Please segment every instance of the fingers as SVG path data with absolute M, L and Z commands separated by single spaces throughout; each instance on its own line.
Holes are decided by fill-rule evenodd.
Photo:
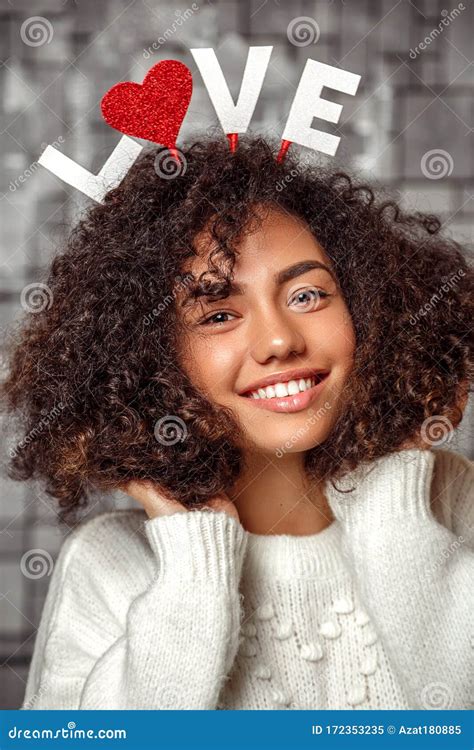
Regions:
M 214 512 L 221 511 L 225 512 L 238 520 L 239 520 L 239 517 L 237 509 L 233 502 L 231 501 L 227 495 L 223 494 L 211 499 L 205 504 L 210 507 Z
M 150 518 L 157 516 L 171 515 L 177 512 L 188 512 L 188 508 L 171 496 L 171 494 L 158 484 L 148 480 L 130 480 L 119 485 L 119 489 L 133 498 L 143 506 Z M 239 520 L 239 516 L 236 508 L 234 504 L 224 492 L 207 501 L 203 505 L 204 508 L 214 511 L 223 511 Z
M 150 481 L 142 480 L 132 480 L 120 485 L 120 489 L 133 498 L 143 506 L 150 517 L 161 515 L 170 515 L 177 512 L 186 512 L 186 508 L 178 501 L 176 500 L 160 486 Z

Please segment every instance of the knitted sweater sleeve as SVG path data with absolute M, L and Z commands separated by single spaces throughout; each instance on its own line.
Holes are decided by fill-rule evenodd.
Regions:
M 335 516 L 343 526 L 343 551 L 352 568 L 361 598 L 377 629 L 401 682 L 405 685 L 413 709 L 444 708 L 467 708 L 472 694 L 474 627 L 473 617 L 474 543 L 474 465 L 462 457 L 447 451 L 410 449 L 390 454 L 362 466 L 335 482 L 338 489 L 347 490 L 355 486 L 355 491 L 344 495 L 327 483 L 328 501 Z M 435 461 L 439 461 L 437 487 L 442 494 L 441 498 L 434 496 L 432 484 Z M 434 515 L 432 505 L 435 501 L 441 509 L 439 516 L 449 520 L 449 526 L 443 525 Z
M 120 627 L 114 622 L 113 601 L 105 603 L 99 558 L 95 574 L 88 574 L 85 581 L 67 573 L 74 568 L 74 556 L 80 558 L 80 544 L 68 544 L 67 552 L 58 559 L 37 637 L 23 708 L 122 709 L 215 709 L 223 682 L 233 663 L 238 647 L 241 616 L 239 582 L 247 538 L 245 531 L 238 521 L 224 512 L 201 510 L 151 518 L 145 522 L 145 532 L 157 563 L 152 581 L 129 605 Z M 131 552 L 128 561 L 130 567 L 138 562 Z M 125 555 L 125 550 L 114 549 L 115 555 Z M 116 594 L 118 616 L 120 594 Z M 41 660 L 44 649 L 48 659 Z M 122 581 L 116 580 L 119 591 Z

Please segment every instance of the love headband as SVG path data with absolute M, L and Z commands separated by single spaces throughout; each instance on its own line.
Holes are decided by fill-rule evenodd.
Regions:
M 154 65 L 148 72 L 141 84 L 130 82 L 117 83 L 101 99 L 102 116 L 109 125 L 124 134 L 118 144 L 96 176 L 49 144 L 37 161 L 66 183 L 76 188 L 100 204 L 107 192 L 119 184 L 144 148 L 133 137 L 150 141 L 166 147 L 173 158 L 179 161 L 179 152 L 176 147 L 176 141 L 190 102 L 192 93 L 192 74 L 187 66 L 176 60 L 164 60 Z M 339 137 L 310 127 L 314 117 L 334 123 L 339 121 L 343 106 L 320 97 L 324 86 L 353 96 L 357 91 L 361 76 L 308 58 L 299 82 L 282 136 L 281 147 L 276 161 L 282 162 L 290 145 L 294 143 L 334 156 L 340 141 Z M 273 46 L 250 47 L 237 103 L 233 101 L 213 48 L 198 48 L 190 50 L 199 70 L 223 130 L 229 140 L 230 150 L 235 151 L 238 145 L 238 135 L 247 131 L 261 90 Z

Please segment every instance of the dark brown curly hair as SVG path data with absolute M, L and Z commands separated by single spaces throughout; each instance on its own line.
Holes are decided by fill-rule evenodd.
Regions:
M 61 521 L 71 520 L 96 492 L 110 491 L 131 478 L 154 480 L 188 507 L 196 507 L 232 485 L 243 468 L 242 432 L 232 410 L 207 401 L 179 366 L 180 317 L 175 287 L 185 285 L 187 301 L 218 277 L 225 296 L 240 239 L 256 216 L 258 206 L 268 205 L 303 219 L 332 261 L 357 337 L 354 364 L 346 385 L 347 402 L 326 440 L 305 453 L 305 469 L 310 480 L 335 479 L 365 462 L 395 450 L 430 417 L 442 419 L 453 413 L 462 383 L 473 385 L 473 348 L 474 276 L 461 246 L 441 234 L 441 223 L 435 216 L 404 212 L 395 200 L 341 172 L 304 159 L 296 148 L 280 165 L 275 161 L 277 146 L 260 136 L 242 136 L 234 154 L 223 136 L 204 136 L 182 148 L 181 167 L 171 164 L 163 147 L 145 149 L 118 187 L 108 192 L 102 204 L 89 207 L 52 262 L 45 283 L 49 301 L 41 312 L 29 311 L 19 325 L 8 353 L 8 372 L 2 386 L 2 402 L 18 443 L 10 450 L 9 477 L 20 480 L 37 479 L 45 483 L 45 491 L 59 502 Z M 196 255 L 195 238 L 206 227 L 217 244 L 209 259 L 209 279 L 181 275 L 186 261 Z M 185 440 L 157 439 L 156 425 L 164 418 L 186 426 Z

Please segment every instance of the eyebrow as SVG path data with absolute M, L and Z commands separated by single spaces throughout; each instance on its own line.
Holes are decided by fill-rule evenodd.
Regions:
M 276 276 L 276 280 L 278 285 L 282 284 L 305 273 L 315 268 L 326 270 L 334 279 L 334 275 L 331 269 L 325 264 L 319 261 L 313 260 L 306 260 L 297 263 L 279 272 Z
M 316 260 L 302 260 L 280 271 L 273 276 L 278 286 L 301 275 L 313 269 L 321 269 L 326 271 L 330 274 L 334 281 L 336 281 L 334 273 L 326 264 Z M 212 298 L 218 296 L 222 296 L 223 288 L 222 282 L 210 283 L 198 287 L 194 292 L 192 296 L 195 298 L 201 297 Z M 241 285 L 233 281 L 229 281 L 225 286 L 225 296 L 236 295 L 242 295 L 244 292 L 245 285 Z

